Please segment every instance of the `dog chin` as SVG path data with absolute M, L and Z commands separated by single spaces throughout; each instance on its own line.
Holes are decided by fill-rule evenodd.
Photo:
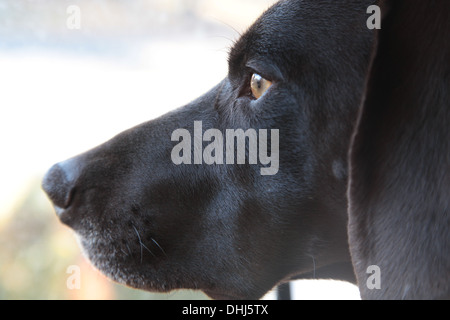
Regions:
M 115 282 L 138 289 L 142 289 L 145 285 L 144 277 L 125 265 L 125 257 L 123 254 L 119 254 L 115 249 L 111 249 L 106 252 L 95 247 L 102 246 L 105 240 L 92 237 L 87 238 L 83 237 L 76 233 L 75 232 L 76 239 L 81 250 L 82 254 L 92 267 L 109 279 Z
M 152 292 L 165 293 L 180 287 L 180 283 L 175 283 L 172 287 L 169 283 L 176 282 L 166 278 L 162 279 L 152 279 L 159 277 L 155 276 L 153 278 L 149 266 L 141 266 L 134 264 L 130 264 L 130 255 L 123 253 L 120 249 L 109 246 L 109 250 L 99 249 L 104 247 L 106 243 L 102 237 L 83 237 L 75 233 L 78 244 L 81 249 L 82 254 L 92 267 L 97 270 L 107 278 L 112 281 L 132 288 Z
M 91 234 L 83 236 L 75 232 L 77 241 L 83 255 L 93 268 L 97 270 L 106 277 L 114 282 L 136 289 L 152 292 L 166 293 L 178 289 L 188 289 L 201 290 L 210 298 L 216 300 L 240 300 L 247 299 L 252 300 L 259 299 L 261 295 L 254 293 L 231 288 L 226 286 L 222 287 L 216 284 L 212 285 L 203 283 L 203 285 L 194 279 L 178 278 L 169 272 L 160 273 L 156 270 L 152 270 L 152 266 L 147 264 L 130 263 L 131 256 L 122 249 L 111 246 L 105 238 L 105 234 L 102 236 Z

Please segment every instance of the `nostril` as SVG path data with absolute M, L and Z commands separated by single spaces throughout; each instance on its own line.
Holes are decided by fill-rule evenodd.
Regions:
M 72 199 L 75 192 L 75 189 L 73 185 L 73 181 L 68 179 L 68 175 L 60 164 L 56 164 L 47 172 L 43 180 L 42 185 L 43 190 L 45 191 L 50 199 L 54 204 L 56 206 L 63 209 L 67 209 L 70 205 Z

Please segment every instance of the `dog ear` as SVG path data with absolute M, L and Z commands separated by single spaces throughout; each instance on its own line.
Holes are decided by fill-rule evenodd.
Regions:
M 413 299 L 444 298 L 450 294 L 450 94 L 450 2 L 445 0 L 425 1 L 419 0 L 397 1 L 389 2 L 389 11 L 385 16 L 377 36 L 377 46 L 367 80 L 365 92 L 349 153 L 349 239 L 352 258 L 362 298 Z

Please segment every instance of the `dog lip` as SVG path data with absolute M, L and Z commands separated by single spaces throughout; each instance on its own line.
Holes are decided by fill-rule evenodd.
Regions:
M 54 208 L 57 216 L 59 217 L 63 216 L 62 215 L 65 211 L 65 209 L 58 206 L 54 205 Z
M 70 208 L 62 208 L 56 205 L 54 205 L 54 209 L 56 214 L 60 221 L 62 223 L 73 229 L 74 227 L 74 219 L 71 217 Z

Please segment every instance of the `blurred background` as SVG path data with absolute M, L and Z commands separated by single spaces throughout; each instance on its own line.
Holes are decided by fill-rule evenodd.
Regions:
M 227 52 L 239 35 L 275 0 L 8 0 L 0 0 L 0 287 L 0 299 L 207 299 L 202 293 L 190 291 L 178 291 L 166 294 L 154 294 L 131 289 L 111 282 L 91 267 L 81 254 L 72 232 L 58 222 L 52 207 L 40 188 L 41 179 L 50 165 L 85 151 L 109 139 L 123 130 L 156 117 L 187 103 L 204 93 L 227 75 Z M 323 281 L 298 281 L 294 286 L 294 299 L 359 299 L 359 293 L 355 286 L 343 282 Z M 71 265 L 80 268 L 80 288 L 71 288 L 67 284 Z M 266 299 L 275 298 L 271 292 Z

